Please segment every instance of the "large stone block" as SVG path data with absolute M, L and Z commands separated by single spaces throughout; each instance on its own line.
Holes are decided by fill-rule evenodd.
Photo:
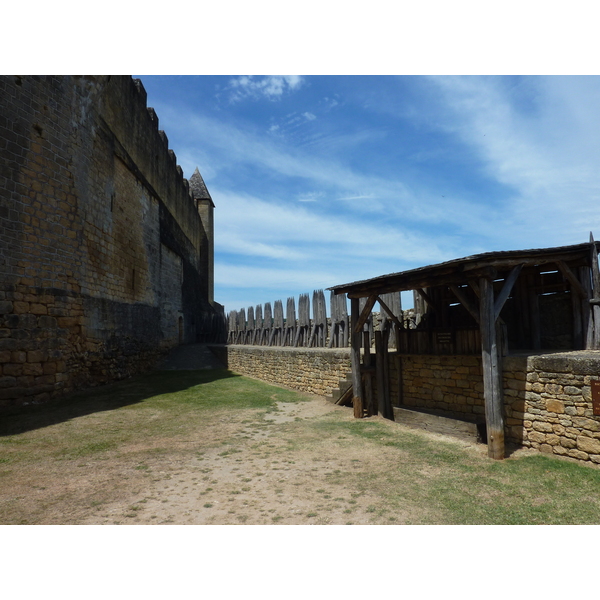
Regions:
M 561 413 L 561 414 L 565 412 L 565 407 L 564 402 L 557 400 L 552 399 L 548 399 L 546 402 L 546 409 L 550 412 L 557 413 Z
M 600 440 L 583 436 L 579 436 L 577 439 L 577 449 L 583 452 L 590 454 L 600 454 Z

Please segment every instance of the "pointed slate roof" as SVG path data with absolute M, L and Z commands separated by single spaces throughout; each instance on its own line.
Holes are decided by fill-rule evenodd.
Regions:
M 201 175 L 197 167 L 194 172 L 189 181 L 189 185 L 192 195 L 194 199 L 203 199 L 208 200 L 214 205 L 214 204 Z

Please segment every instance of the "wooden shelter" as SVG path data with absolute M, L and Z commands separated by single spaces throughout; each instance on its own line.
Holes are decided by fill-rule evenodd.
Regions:
M 346 293 L 351 301 L 351 352 L 354 414 L 358 418 L 378 412 L 390 419 L 391 405 L 387 382 L 387 345 L 376 339 L 374 362 L 369 334 L 363 330 L 377 301 L 395 326 L 397 351 L 406 354 L 481 354 L 488 455 L 499 460 L 505 457 L 502 370 L 502 357 L 510 351 L 537 351 L 563 349 L 600 349 L 600 278 L 598 268 L 598 245 L 590 234 L 590 243 L 545 249 L 491 252 L 329 288 L 336 294 Z M 399 319 L 383 299 L 384 293 L 410 291 L 414 293 L 417 312 L 416 326 L 410 327 L 403 319 Z M 378 398 L 371 397 L 371 382 L 376 373 Z

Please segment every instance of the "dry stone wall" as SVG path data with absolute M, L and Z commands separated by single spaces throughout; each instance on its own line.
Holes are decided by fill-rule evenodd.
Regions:
M 545 452 L 600 464 L 600 417 L 593 414 L 591 382 L 600 380 L 600 352 L 582 351 L 576 352 L 506 358 L 504 370 L 507 438 L 516 443 Z
M 333 389 L 337 388 L 340 380 L 345 378 L 350 370 L 350 349 L 300 348 L 250 346 L 229 346 L 214 350 L 232 371 L 270 382 L 286 386 L 300 391 L 322 396 L 330 394 Z
M 390 353 L 390 391 L 393 402 L 398 396 L 398 365 L 401 365 L 403 406 L 443 411 L 461 416 L 482 417 L 485 412 L 484 406 L 481 358 L 477 356 L 421 355 L 400 355 Z

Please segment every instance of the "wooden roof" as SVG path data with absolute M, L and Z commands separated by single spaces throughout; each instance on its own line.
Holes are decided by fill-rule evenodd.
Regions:
M 481 276 L 496 278 L 506 271 L 518 265 L 529 267 L 562 261 L 570 266 L 589 265 L 591 260 L 591 242 L 575 245 L 540 249 L 489 252 L 448 261 L 433 265 L 381 276 L 370 279 L 334 286 L 327 289 L 337 294 L 346 293 L 350 297 L 365 297 L 375 294 L 404 291 L 443 285 L 456 285 Z M 595 242 L 596 248 L 600 248 L 600 242 Z

